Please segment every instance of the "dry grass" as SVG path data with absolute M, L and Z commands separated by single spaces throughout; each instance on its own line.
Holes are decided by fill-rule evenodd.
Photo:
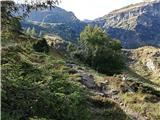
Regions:
M 129 58 L 133 60 L 135 62 L 133 62 L 129 64 L 129 68 L 137 74 L 143 77 L 144 78 L 149 80 L 155 84 L 159 84 L 160 86 L 160 48 L 150 47 L 152 46 L 147 46 L 145 47 L 140 48 L 133 50 L 132 49 L 132 53 Z M 150 70 L 147 65 L 148 61 L 149 63 L 150 61 L 154 64 L 155 68 L 154 70 Z
M 150 119 L 148 120 L 159 120 L 160 118 L 160 102 L 155 103 L 147 101 L 146 102 L 146 98 L 150 97 L 150 95 L 148 94 L 141 93 L 131 94 L 125 93 L 127 94 L 123 94 L 122 97 L 122 98 L 129 107 L 136 112 L 137 112 L 146 116 Z

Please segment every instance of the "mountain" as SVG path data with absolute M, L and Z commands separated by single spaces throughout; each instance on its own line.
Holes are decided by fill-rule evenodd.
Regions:
M 92 22 L 92 20 L 84 19 L 83 22 L 88 23 Z
M 50 36 L 55 35 L 59 36 L 63 39 L 69 41 L 76 42 L 77 38 L 78 38 L 80 33 L 84 28 L 87 24 L 93 25 L 94 26 L 98 26 L 104 29 L 112 38 L 119 39 L 121 42 L 123 47 L 126 48 L 135 48 L 147 45 L 151 45 L 153 46 L 160 47 L 160 21 L 159 23 L 160 17 L 160 2 L 159 0 L 153 1 L 155 0 L 144 0 L 146 1 L 140 3 L 132 4 L 123 8 L 115 10 L 104 16 L 100 18 L 98 18 L 92 21 L 87 19 L 83 21 L 81 21 L 73 14 L 75 13 L 70 12 L 58 7 L 55 8 L 50 10 L 49 8 L 45 10 L 32 10 L 29 16 L 26 20 L 22 22 L 22 25 L 25 29 L 30 28 L 35 28 L 38 34 L 42 35 L 46 35 L 46 34 Z
M 31 28 L 35 28 L 35 29 L 38 34 L 42 34 L 57 35 L 61 37 L 66 40 L 71 41 L 76 41 L 76 40 L 79 36 L 80 33 L 83 29 L 86 24 L 78 19 L 74 14 L 75 13 L 69 12 L 61 8 L 57 7 L 56 7 L 52 9 L 49 8 L 44 10 L 39 9 L 37 10 L 32 10 L 28 17 L 24 20 L 26 21 L 22 21 L 22 27 L 26 29 L 30 27 Z
M 104 16 L 95 20 L 89 24 L 96 25 L 97 25 L 103 28 L 111 37 L 121 40 L 123 47 L 128 48 L 134 48 L 146 45 L 151 45 L 160 47 L 160 20 L 160 2 L 159 0 L 155 1 L 151 0 L 152 1 L 147 1 L 135 4 L 132 4 L 123 8 L 116 10 L 115 10 Z

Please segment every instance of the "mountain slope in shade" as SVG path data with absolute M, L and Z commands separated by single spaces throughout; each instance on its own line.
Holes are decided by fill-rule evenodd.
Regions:
M 38 33 L 40 33 L 52 35 L 57 35 L 61 37 L 66 40 L 72 41 L 76 41 L 76 40 L 79 36 L 80 33 L 83 29 L 86 24 L 81 21 L 71 12 L 65 11 L 64 9 L 57 7 L 56 8 L 43 10 L 34 10 L 30 13 L 28 18 L 26 18 L 26 20 L 22 22 L 22 26 L 25 28 L 29 28 L 28 27 L 32 28 L 34 27 Z
M 114 38 L 121 40 L 123 47 L 128 48 L 133 48 L 142 46 L 147 45 L 160 46 L 160 1 L 158 0 L 157 1 L 143 2 L 135 4 L 133 4 L 117 10 L 115 10 L 104 16 L 95 20 L 90 24 L 95 25 L 97 25 L 101 27 L 106 30 L 106 32 Z

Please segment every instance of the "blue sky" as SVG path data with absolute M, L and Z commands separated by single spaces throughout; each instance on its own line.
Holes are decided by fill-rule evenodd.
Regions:
M 78 18 L 82 20 L 87 19 L 92 20 L 96 18 L 104 16 L 106 14 L 111 11 L 125 6 L 131 4 L 139 2 L 141 2 L 144 0 L 61 0 L 61 2 L 59 6 L 65 9 L 65 10 L 74 12 L 74 13 Z M 26 1 L 24 0 L 13 0 L 16 1 Z

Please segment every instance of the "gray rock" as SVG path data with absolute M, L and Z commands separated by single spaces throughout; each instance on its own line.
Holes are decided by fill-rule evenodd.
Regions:
M 96 88 L 96 84 L 95 84 L 93 76 L 91 76 L 85 73 L 81 73 L 81 83 L 85 85 L 87 87 L 93 89 L 91 88 Z

